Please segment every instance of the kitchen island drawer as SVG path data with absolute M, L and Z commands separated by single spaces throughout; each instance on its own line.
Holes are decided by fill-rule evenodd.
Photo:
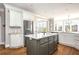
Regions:
M 42 44 L 47 43 L 49 38 L 48 37 L 40 39 L 40 44 Z

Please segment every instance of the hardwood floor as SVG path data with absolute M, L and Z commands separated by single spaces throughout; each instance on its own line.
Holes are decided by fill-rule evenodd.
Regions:
M 58 46 L 58 50 L 52 55 L 79 55 L 79 50 L 76 49 L 71 47 L 59 44 Z
M 74 48 L 63 45 L 59 44 L 58 46 L 58 50 L 54 53 L 52 54 L 55 55 L 79 55 L 79 50 L 78 50 Z M 27 53 L 27 48 L 14 48 L 16 49 L 10 48 L 0 48 L 0 55 L 27 55 L 27 54 L 26 51 Z
M 0 48 L 0 55 L 26 55 L 27 53 L 26 54 L 27 49 L 25 48 Z

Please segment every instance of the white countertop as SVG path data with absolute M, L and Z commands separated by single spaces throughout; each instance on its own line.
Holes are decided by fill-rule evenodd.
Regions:
M 75 34 L 79 34 L 79 32 L 68 32 L 58 31 L 54 31 L 52 32 L 63 33 L 70 33 Z
M 33 34 L 25 35 L 25 37 L 30 37 L 31 38 L 38 39 L 47 37 L 55 35 L 57 35 L 57 33 L 45 33 L 45 35 L 42 33 L 35 33 L 37 34 Z

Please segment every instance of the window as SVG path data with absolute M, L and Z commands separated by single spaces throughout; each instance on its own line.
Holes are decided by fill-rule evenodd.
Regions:
M 55 31 L 57 31 L 57 24 L 55 24 Z
M 58 31 L 62 31 L 62 26 L 59 26 L 58 29 Z
M 55 21 L 54 30 L 57 31 L 63 31 L 63 21 L 59 20 L 57 20 Z
M 54 24 L 55 22 L 54 27 L 55 32 L 56 31 L 69 32 L 79 32 L 79 18 L 73 18 L 75 19 L 71 19 L 67 20 L 68 19 L 62 20 L 54 20 Z
M 65 32 L 70 32 L 70 25 L 65 25 Z
M 35 27 L 34 26 L 35 30 L 34 28 L 35 32 L 39 33 L 42 32 L 47 32 L 48 29 L 47 24 L 48 26 L 48 22 L 43 20 L 37 21 L 39 20 L 35 21 L 35 25 L 34 23 Z
M 78 29 L 78 25 L 72 25 L 72 32 L 77 32 L 78 31 L 77 27 Z
M 79 30 L 79 20 L 75 19 L 71 20 L 71 31 L 74 32 L 78 32 Z

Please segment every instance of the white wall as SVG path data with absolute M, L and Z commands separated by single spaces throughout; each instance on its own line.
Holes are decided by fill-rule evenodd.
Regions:
M 27 20 L 32 21 L 34 17 L 34 14 L 28 11 L 24 10 L 23 11 L 23 20 Z

